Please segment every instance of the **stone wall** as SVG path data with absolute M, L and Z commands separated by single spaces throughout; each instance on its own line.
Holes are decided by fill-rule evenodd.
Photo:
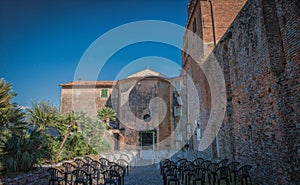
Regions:
M 235 159 L 253 166 L 252 176 L 255 184 L 297 184 L 300 179 L 300 141 L 300 126 L 300 43 L 300 2 L 296 0 L 285 1 L 269 0 L 249 0 L 246 4 L 222 38 L 213 52 L 223 70 L 227 89 L 227 107 L 226 116 L 219 135 L 219 152 L 221 158 Z
M 44 171 L 38 171 L 36 172 L 32 172 L 23 174 L 19 176 L 12 178 L 10 178 L 0 179 L 0 185 L 43 185 L 48 184 L 50 176 L 48 172 Z
M 109 107 L 110 99 L 110 95 L 112 91 L 112 85 L 102 85 L 100 86 L 95 83 L 94 85 L 76 85 L 76 84 L 72 86 L 62 84 L 61 92 L 61 96 L 60 109 L 61 113 L 64 113 L 72 111 L 72 110 L 85 112 L 90 118 L 96 119 L 97 117 L 97 111 L 103 108 L 108 105 Z M 108 89 L 108 94 L 107 98 L 103 97 L 101 97 L 101 89 L 103 88 Z M 75 83 L 77 82 L 72 82 Z
M 120 149 L 124 149 L 123 147 L 139 147 L 139 131 L 157 130 L 157 142 L 159 142 L 170 136 L 173 130 L 172 125 L 172 98 L 172 87 L 170 83 L 166 80 L 162 78 L 152 77 L 148 77 L 146 78 L 131 78 L 118 81 L 117 85 L 113 88 L 113 97 L 116 97 L 118 104 L 115 109 L 117 110 L 117 115 L 120 124 L 120 128 L 125 128 L 125 132 L 124 130 L 123 133 L 126 139 L 124 144 L 120 143 Z M 161 108 L 158 103 L 151 104 L 151 101 L 156 98 L 160 98 L 164 102 L 166 106 L 166 110 L 160 110 Z M 151 119 L 148 123 L 143 120 L 143 116 L 147 114 L 151 115 Z M 172 146 L 172 142 L 169 142 L 168 145 Z

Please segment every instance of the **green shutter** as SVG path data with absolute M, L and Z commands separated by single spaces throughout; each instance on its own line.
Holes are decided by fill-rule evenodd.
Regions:
M 101 97 L 103 98 L 107 98 L 108 96 L 108 89 L 104 88 L 105 89 L 101 89 Z

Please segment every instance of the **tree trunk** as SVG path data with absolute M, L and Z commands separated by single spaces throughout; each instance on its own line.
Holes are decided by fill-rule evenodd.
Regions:
M 65 143 L 69 136 L 72 130 L 74 125 L 75 125 L 75 121 L 72 121 L 68 130 L 59 148 L 56 154 L 55 160 L 57 163 L 57 160 L 62 150 L 64 145 L 65 145 Z

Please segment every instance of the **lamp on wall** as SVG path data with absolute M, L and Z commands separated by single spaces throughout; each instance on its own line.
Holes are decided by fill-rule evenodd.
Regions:
M 196 119 L 195 122 L 196 126 L 197 124 L 196 130 L 196 134 L 195 132 L 196 138 L 196 140 L 199 141 L 201 140 L 201 134 L 200 123 L 199 122 L 197 123 Z

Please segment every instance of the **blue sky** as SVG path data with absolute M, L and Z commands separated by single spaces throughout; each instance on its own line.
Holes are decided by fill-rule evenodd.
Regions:
M 88 47 L 99 37 L 112 29 L 127 23 L 135 21 L 150 20 L 161 20 L 170 22 L 185 26 L 187 15 L 187 6 L 188 0 L 85 0 L 71 0 L 53 1 L 47 0 L 30 0 L 24 1 L 8 0 L 0 1 L 0 21 L 1 25 L 0 34 L 0 77 L 13 84 L 14 91 L 18 94 L 14 101 L 21 105 L 30 106 L 32 101 L 48 100 L 58 107 L 60 99 L 60 89 L 59 84 L 69 82 L 74 80 L 74 74 L 78 64 L 82 56 Z M 174 76 L 179 70 L 180 62 L 180 50 L 167 44 L 149 42 L 136 43 L 119 50 L 106 62 L 99 75 L 97 80 L 113 80 L 118 76 L 120 71 L 127 69 L 127 73 L 133 72 L 144 69 L 148 66 L 151 69 L 165 73 L 167 75 Z M 167 61 L 174 61 L 179 66 L 172 68 L 168 68 L 161 64 Z M 134 68 L 126 66 L 131 63 Z

